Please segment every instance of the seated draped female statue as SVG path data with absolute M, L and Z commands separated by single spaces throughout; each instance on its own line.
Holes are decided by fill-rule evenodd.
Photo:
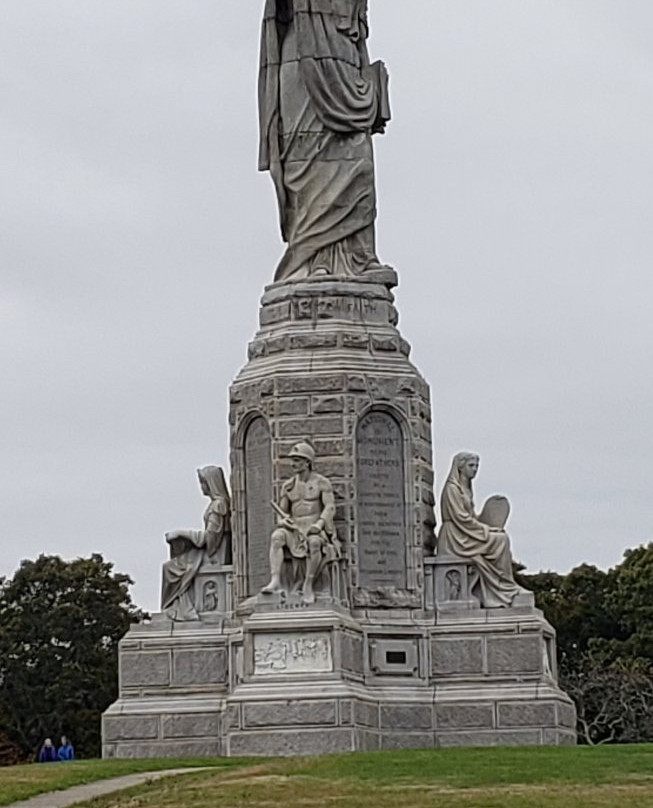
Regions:
M 383 132 L 390 117 L 387 72 L 382 62 L 370 64 L 368 50 L 367 0 L 266 0 L 262 31 L 259 86 L 260 124 L 259 170 L 270 171 L 276 189 L 283 239 L 288 247 L 276 271 L 275 281 L 298 280 L 322 275 L 358 277 L 396 286 L 395 271 L 379 262 L 375 246 L 376 201 L 372 134 Z
M 231 527 L 230 498 L 223 470 L 215 466 L 207 466 L 196 471 L 202 492 L 211 500 L 204 514 L 204 530 L 179 530 L 168 532 L 165 537 L 170 547 L 170 560 L 164 563 L 163 570 L 161 609 L 174 621 L 199 620 L 197 605 L 194 600 L 193 584 L 201 566 L 207 561 L 218 565 L 231 564 Z
M 516 596 L 525 591 L 514 580 L 509 537 L 504 528 L 509 512 L 509 502 L 503 497 L 492 497 L 486 503 L 481 514 L 475 515 L 472 482 L 478 472 L 479 456 L 468 453 L 459 453 L 454 457 L 451 469 L 443 490 L 441 501 L 442 523 L 437 542 L 437 555 L 450 555 L 466 559 L 473 563 L 478 573 L 477 581 L 473 585 L 473 592 L 483 608 L 492 608 L 510 606 Z

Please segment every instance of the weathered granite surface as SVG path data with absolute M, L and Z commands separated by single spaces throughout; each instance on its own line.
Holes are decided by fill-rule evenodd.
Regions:
M 280 500 L 284 483 L 292 473 L 288 455 L 297 442 L 308 441 L 315 451 L 314 471 L 330 480 L 335 498 L 335 530 L 343 545 L 346 599 L 350 606 L 422 609 L 424 547 L 433 546 L 434 507 L 430 396 L 427 384 L 409 360 L 410 348 L 397 329 L 397 315 L 392 294 L 383 285 L 328 278 L 269 286 L 262 299 L 259 331 L 250 346 L 249 360 L 231 386 L 230 399 L 235 595 L 237 603 L 256 594 L 272 574 L 266 557 L 275 519 L 268 502 Z
M 229 389 L 231 498 L 225 485 L 215 488 L 229 508 L 233 559 L 197 556 L 216 544 L 217 520 L 205 518 L 205 531 L 177 531 L 170 543 L 189 542 L 188 557 L 167 566 L 168 612 L 131 629 L 120 645 L 119 699 L 103 716 L 103 755 L 113 757 L 227 755 L 299 755 L 374 749 L 473 745 L 574 743 L 575 709 L 557 684 L 555 632 L 512 578 L 505 498 L 494 498 L 477 517 L 471 489 L 479 458 L 464 453 L 456 458 L 443 492 L 443 523 L 436 556 L 430 387 L 410 360 L 411 348 L 400 332 L 393 294 L 397 273 L 378 262 L 374 243 L 375 195 L 371 138 L 390 118 L 385 67 L 367 59 L 367 0 L 266 0 L 261 55 L 261 168 L 273 174 L 287 251 L 261 301 L 259 328 L 249 346 L 247 361 Z M 328 586 L 316 585 L 328 554 Z

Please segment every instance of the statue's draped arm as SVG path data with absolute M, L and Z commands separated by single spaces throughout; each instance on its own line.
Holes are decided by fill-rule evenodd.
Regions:
M 464 495 L 458 486 L 452 483 L 447 483 L 443 492 L 442 503 L 442 514 L 443 522 L 450 521 L 458 528 L 463 535 L 459 540 L 472 544 L 477 541 L 480 545 L 487 541 L 490 530 L 488 526 L 481 523 L 467 505 Z

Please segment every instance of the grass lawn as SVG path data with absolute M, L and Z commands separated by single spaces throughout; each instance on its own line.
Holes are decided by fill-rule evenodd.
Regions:
M 92 808 L 276 808 L 320 808 L 327 805 L 343 808 L 518 808 L 653 808 L 653 745 L 589 748 L 515 748 L 386 752 L 288 760 L 233 761 L 232 766 L 152 783 L 92 802 Z
M 173 768 L 215 765 L 225 768 L 240 764 L 236 761 L 219 759 L 207 760 L 155 759 L 157 760 L 89 760 L 66 763 L 29 764 L 0 768 L 0 806 L 50 791 L 62 789 L 95 781 L 139 772 Z

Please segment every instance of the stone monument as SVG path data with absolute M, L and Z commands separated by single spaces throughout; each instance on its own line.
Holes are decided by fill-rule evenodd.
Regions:
M 492 497 L 476 516 L 471 485 L 479 465 L 476 455 L 458 454 L 442 492 L 443 523 L 436 542 L 430 389 L 410 360 L 410 347 L 400 333 L 393 294 L 398 275 L 377 258 L 374 235 L 376 208 L 372 135 L 383 132 L 390 118 L 387 71 L 382 63 L 369 64 L 367 0 L 267 0 L 264 13 L 260 71 L 260 167 L 274 179 L 286 251 L 260 303 L 260 327 L 249 346 L 248 360 L 230 388 L 231 494 L 216 466 L 199 471 L 203 491 L 211 499 L 203 530 L 167 533 L 172 558 L 164 565 L 162 613 L 131 629 L 120 645 L 120 695 L 103 717 L 103 752 L 106 757 L 305 754 L 385 748 L 512 744 L 558 744 L 575 742 L 575 710 L 556 682 L 555 632 L 513 578 L 506 523 L 510 508 L 506 498 Z

